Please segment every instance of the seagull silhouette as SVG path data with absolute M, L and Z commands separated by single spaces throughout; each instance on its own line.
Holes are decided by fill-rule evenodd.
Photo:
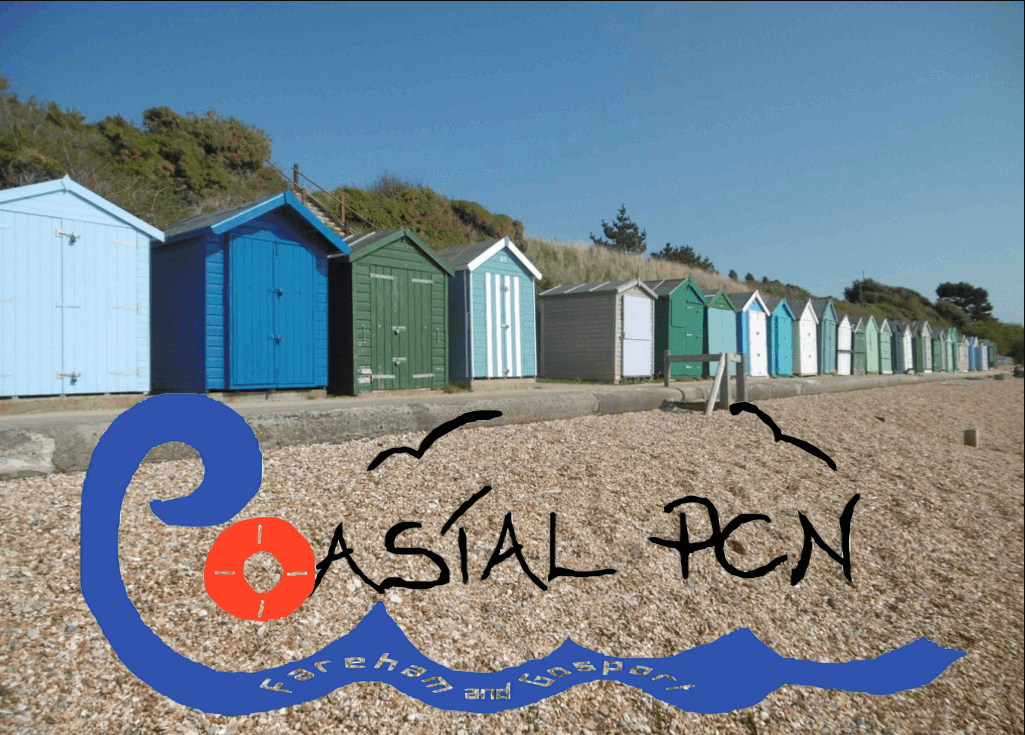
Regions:
M 420 444 L 418 450 L 405 446 L 390 448 L 379 453 L 367 468 L 368 472 L 372 471 L 392 455 L 399 454 L 408 454 L 420 460 L 436 440 L 445 435 L 468 423 L 493 419 L 503 415 L 500 411 L 483 410 L 468 412 L 433 429 Z
M 834 461 L 825 453 L 817 447 L 806 441 L 784 434 L 770 417 L 751 403 L 743 402 L 730 404 L 730 413 L 735 416 L 744 411 L 754 414 L 770 427 L 773 433 L 775 442 L 781 441 L 792 444 L 821 459 L 835 472 L 837 467 Z

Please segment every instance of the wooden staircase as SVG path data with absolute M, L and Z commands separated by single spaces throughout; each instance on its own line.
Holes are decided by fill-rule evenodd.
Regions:
M 293 191 L 296 195 L 310 210 L 320 221 L 343 240 L 350 238 L 355 233 L 341 220 L 340 216 L 336 216 L 331 213 L 315 199 L 307 189 L 293 186 Z

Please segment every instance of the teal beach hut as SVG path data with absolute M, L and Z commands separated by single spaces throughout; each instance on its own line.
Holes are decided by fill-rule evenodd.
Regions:
M 769 325 L 769 344 L 770 374 L 774 376 L 791 376 L 793 372 L 792 332 L 794 319 L 794 314 L 785 298 L 765 300 L 770 312 Z

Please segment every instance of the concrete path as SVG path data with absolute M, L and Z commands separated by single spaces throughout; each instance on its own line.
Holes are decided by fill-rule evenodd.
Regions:
M 327 398 L 287 400 L 229 400 L 231 407 L 248 420 L 264 450 L 298 444 L 336 443 L 359 438 L 427 431 L 465 412 L 476 410 L 497 410 L 503 413 L 493 424 L 525 423 L 588 415 L 650 410 L 671 404 L 705 402 L 713 381 L 674 382 L 669 388 L 654 384 L 607 386 L 583 384 L 541 384 L 537 389 L 506 392 L 426 394 L 364 398 Z M 129 406 L 101 410 L 74 410 L 0 416 L 0 479 L 87 469 L 93 449 L 113 420 Z M 997 371 L 969 373 L 940 373 L 923 375 L 818 376 L 807 378 L 748 378 L 748 401 L 929 382 L 991 378 Z M 149 453 L 146 462 L 198 457 L 194 450 L 184 444 L 167 444 Z M 136 403 L 139 397 L 125 397 Z

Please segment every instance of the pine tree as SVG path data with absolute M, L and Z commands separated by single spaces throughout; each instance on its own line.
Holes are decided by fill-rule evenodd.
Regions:
M 603 220 L 601 223 L 606 240 L 590 234 L 590 238 L 595 245 L 618 251 L 640 255 L 646 251 L 646 231 L 642 231 L 626 214 L 625 204 L 620 209 L 614 223 L 610 225 Z

